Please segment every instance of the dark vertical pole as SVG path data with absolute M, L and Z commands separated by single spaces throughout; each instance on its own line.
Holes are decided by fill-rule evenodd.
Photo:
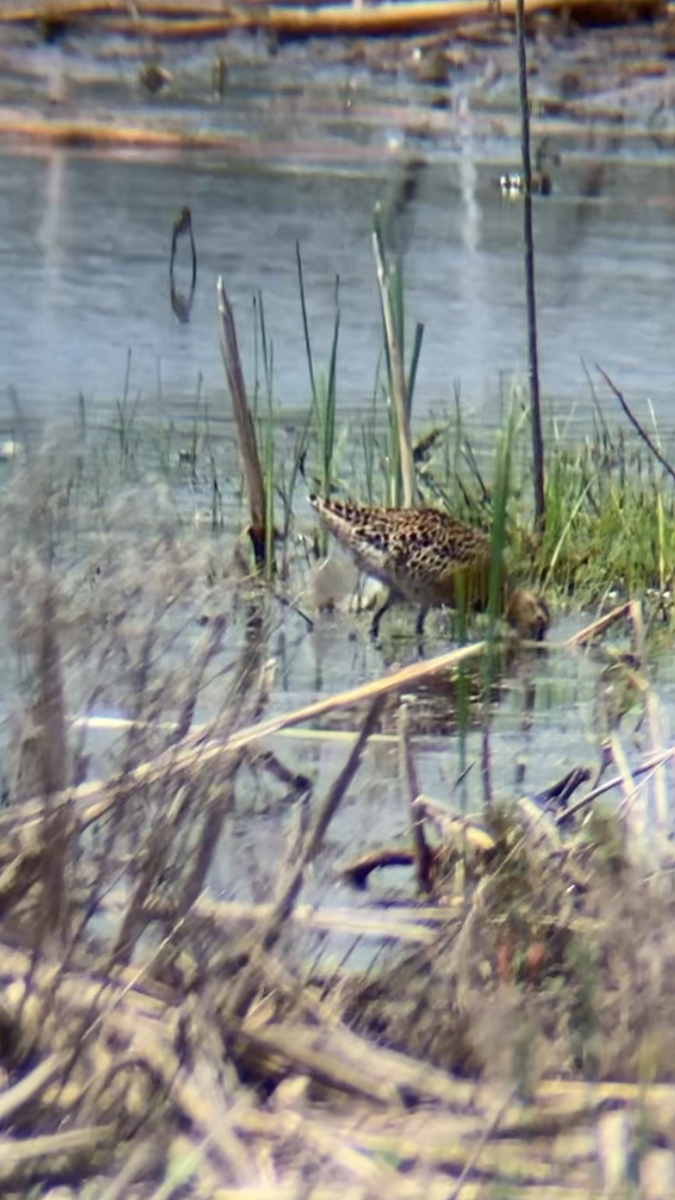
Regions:
M 517 32 L 519 71 L 519 87 L 521 118 L 521 147 L 524 188 L 524 250 L 528 340 L 529 377 L 532 421 L 534 484 L 535 522 L 538 531 L 543 531 L 545 520 L 544 471 L 544 457 L 539 380 L 534 263 L 534 251 L 532 221 L 532 181 L 530 147 L 529 108 L 525 38 L 524 0 L 517 0 Z

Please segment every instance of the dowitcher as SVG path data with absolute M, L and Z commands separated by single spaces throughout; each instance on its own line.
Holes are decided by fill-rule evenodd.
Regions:
M 485 609 L 489 599 L 492 548 L 489 536 L 481 530 L 449 514 L 433 508 L 410 509 L 370 507 L 335 499 L 323 499 L 311 494 L 309 500 L 323 524 L 345 548 L 361 570 L 390 587 L 389 595 L 374 615 L 370 635 L 377 640 L 382 615 L 402 599 L 420 606 L 416 627 L 418 637 L 422 634 L 428 608 L 441 605 L 468 610 Z M 505 583 L 503 601 L 504 616 L 521 636 L 536 640 L 542 640 L 549 623 L 549 612 L 544 600 L 523 589 L 509 590 Z

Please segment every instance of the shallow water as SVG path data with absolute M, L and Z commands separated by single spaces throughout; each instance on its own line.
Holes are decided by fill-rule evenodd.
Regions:
M 335 276 L 340 277 L 339 401 L 345 411 L 370 404 L 381 347 L 381 326 L 370 240 L 372 206 L 381 195 L 391 195 L 398 167 L 384 173 L 249 172 L 229 166 L 109 161 L 55 150 L 43 156 L 1 157 L 0 250 L 5 285 L 0 293 L 0 337 L 4 350 L 0 376 L 0 427 L 10 433 L 15 422 L 7 386 L 15 387 L 24 416 L 42 422 L 73 420 L 78 393 L 84 396 L 92 425 L 109 423 L 125 387 L 127 355 L 131 355 L 129 394 L 144 411 L 189 424 L 199 392 L 215 418 L 228 411 L 217 337 L 215 279 L 222 272 L 235 312 L 250 387 L 254 376 L 254 294 L 261 291 L 274 362 L 273 387 L 276 403 L 293 410 L 309 402 L 309 391 L 294 245 L 300 242 L 316 367 L 327 369 L 334 316 Z M 673 233 L 674 169 L 617 162 L 600 199 L 579 198 L 580 173 L 571 168 L 558 172 L 555 195 L 536 203 L 537 282 L 542 388 L 565 436 L 578 436 L 590 428 L 594 407 L 583 363 L 590 369 L 602 409 L 611 420 L 617 407 L 592 367 L 600 363 L 643 416 L 649 398 L 661 433 L 671 430 Z M 526 342 L 520 248 L 522 205 L 502 200 L 492 181 L 499 166 L 471 164 L 472 186 L 461 193 L 459 164 L 442 161 L 426 168 L 407 218 L 411 229 L 406 261 L 406 305 L 409 322 L 424 322 L 425 336 L 414 402 L 419 421 L 451 404 L 457 383 L 466 415 L 489 428 L 499 423 L 504 395 L 526 376 Z M 200 269 L 191 322 L 179 325 L 168 303 L 168 260 L 172 223 L 184 203 L 192 209 Z
M 294 245 L 300 243 L 316 371 L 328 366 L 339 275 L 340 333 L 337 403 L 352 435 L 370 408 L 383 341 L 371 245 L 373 205 L 392 204 L 410 154 L 425 161 L 404 216 L 407 327 L 426 326 L 413 410 L 421 427 L 454 404 L 455 386 L 475 438 L 489 448 L 513 382 L 524 383 L 526 362 L 521 243 L 522 206 L 502 199 L 494 181 L 518 161 L 512 123 L 501 137 L 464 84 L 452 89 L 449 114 L 429 108 L 430 93 L 401 78 L 380 79 L 324 64 L 318 90 L 295 52 L 278 68 L 273 88 L 253 49 L 245 74 L 243 57 L 224 106 L 204 105 L 197 79 L 186 75 L 180 95 L 142 104 L 127 63 L 76 81 L 75 90 L 90 105 L 114 105 L 117 116 L 227 130 L 244 139 L 235 152 L 115 153 L 5 146 L 0 157 L 0 346 L 0 440 L 53 424 L 95 432 L 127 421 L 188 432 L 206 412 L 220 439 L 234 507 L 236 486 L 229 408 L 218 344 L 215 279 L 221 273 L 234 308 L 249 387 L 263 374 L 255 353 L 253 297 L 261 293 L 273 352 L 273 395 L 289 422 L 290 441 L 310 394 Z M 577 439 L 591 430 L 596 411 L 583 364 L 589 368 L 604 417 L 618 421 L 615 402 L 592 370 L 599 362 L 642 416 L 653 413 L 666 446 L 672 432 L 672 300 L 675 167 L 656 143 L 595 138 L 591 129 L 566 140 L 552 196 L 535 201 L 540 359 L 546 410 L 562 438 Z M 582 654 L 555 650 L 514 662 L 505 673 L 490 721 L 490 761 L 494 798 L 536 795 L 581 761 L 597 765 L 599 753 L 598 690 L 601 666 Z M 379 676 L 388 661 L 415 657 L 413 638 L 388 642 L 385 656 L 367 641 L 366 619 L 320 617 L 311 633 L 294 613 L 279 607 L 265 651 L 278 662 L 270 715 Z M 395 718 L 391 715 L 340 811 L 309 889 L 313 900 L 344 904 L 346 888 L 336 882 L 332 867 L 362 850 L 407 839 L 409 816 L 400 774 Z M 478 715 L 458 731 L 455 695 L 440 690 L 410 702 L 420 786 L 431 798 L 474 812 L 485 801 L 484 744 Z M 284 800 L 252 787 L 229 825 L 212 886 L 232 898 L 266 897 L 276 876 L 280 845 L 293 819 Z M 315 780 L 315 804 L 345 761 L 356 718 L 350 715 L 334 730 L 296 731 L 272 740 L 280 757 Z M 197 289 L 189 324 L 179 324 L 169 304 L 169 252 L 173 222 L 184 204 L 192 210 L 199 265 Z M 202 514 L 207 507 L 206 488 L 189 489 L 189 469 L 178 482 L 179 504 Z M 216 684 L 203 692 L 196 720 L 208 720 L 220 703 Z M 559 643 L 583 622 L 558 615 L 550 639 Z M 112 736 L 92 734 L 93 764 L 105 764 Z M 29 60 L 40 75 L 63 67 L 49 51 Z M 670 707 L 674 685 L 666 662 L 657 681 Z M 228 646 L 230 659 L 241 653 L 242 628 L 234 624 Z M 179 439 L 164 452 L 175 476 Z M 427 653 L 448 648 L 440 628 Z M 188 265 L 181 245 L 180 277 L 187 282 Z M 636 754 L 649 740 L 634 738 L 629 749 Z

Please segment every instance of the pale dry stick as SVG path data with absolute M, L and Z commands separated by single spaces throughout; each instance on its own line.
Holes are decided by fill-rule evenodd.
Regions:
M 288 713 L 255 723 L 225 737 L 223 742 L 215 742 L 223 722 L 215 721 L 184 740 L 183 744 L 164 751 L 155 759 L 139 765 L 126 775 L 117 775 L 108 781 L 92 781 L 68 790 L 53 799 L 55 803 L 75 802 L 88 805 L 79 815 L 80 831 L 108 813 L 115 804 L 119 790 L 159 782 L 168 770 L 212 770 L 225 758 L 261 739 L 333 712 L 341 711 L 412 686 L 444 671 L 451 671 L 480 656 L 484 652 L 485 642 L 478 642 L 428 660 L 411 664 L 377 680 L 334 694 Z M 12 814 L 12 828 L 28 832 L 40 818 L 41 806 L 40 802 L 27 801 L 22 813 L 17 807 Z
M 622 744 L 615 731 L 613 731 L 610 741 L 612 756 L 618 770 L 625 796 L 632 795 L 636 792 L 636 785 L 624 750 Z
M 434 824 L 443 841 L 461 846 L 464 851 L 470 850 L 481 855 L 487 855 L 495 850 L 495 839 L 487 830 L 480 819 L 456 813 L 421 793 L 415 801 L 414 808 L 422 820 L 429 820 Z
M 146 1063 L 151 1072 L 162 1081 L 166 1094 L 170 1095 L 192 1128 L 204 1134 L 203 1147 L 210 1145 L 228 1172 L 242 1185 L 246 1174 L 247 1160 L 235 1123 L 236 1110 L 227 1111 L 222 1091 L 222 1083 L 218 1084 L 215 1066 L 201 1058 L 199 1071 L 181 1071 L 181 1063 L 174 1047 L 175 1031 L 166 1021 L 143 1026 L 123 1012 L 118 1012 L 115 1017 L 116 1030 L 137 1043 L 136 1052 Z
M 6 1182 L 11 1169 L 21 1166 L 32 1164 L 35 1159 L 57 1157 L 70 1154 L 77 1155 L 85 1154 L 89 1156 L 99 1147 L 114 1138 L 118 1132 L 116 1125 L 111 1124 L 103 1126 L 66 1130 L 50 1135 L 44 1135 L 32 1138 L 6 1140 L 0 1143 L 0 1181 Z
M 427 891 L 431 889 L 430 876 L 431 854 L 425 838 L 423 818 L 416 809 L 416 802 L 420 794 L 418 778 L 410 738 L 409 706 L 402 702 L 399 711 L 398 729 L 399 733 L 399 752 L 401 772 L 405 780 L 410 814 L 418 884 Z
M 642 848 L 647 846 L 647 832 L 652 829 L 652 823 L 648 818 L 644 803 L 638 813 L 638 821 L 634 820 L 633 815 L 640 797 L 644 800 L 644 793 L 649 783 L 653 781 L 658 796 L 659 790 L 664 791 L 663 770 L 663 763 L 655 765 L 640 782 L 636 783 L 618 736 L 614 732 L 611 741 L 612 754 L 620 773 L 620 779 L 624 794 L 622 801 L 617 810 L 617 816 L 630 817 L 629 834 L 629 846 L 632 853 L 637 840 Z M 668 854 L 662 854 L 659 859 L 662 865 L 667 862 Z M 669 822 L 660 829 L 664 834 L 669 826 Z M 669 865 L 672 866 L 674 861 L 672 851 Z M 666 849 L 670 851 L 670 843 L 666 840 Z M 664 792 L 664 807 L 666 803 Z
M 400 1056 L 404 1063 L 404 1070 L 393 1074 L 387 1069 L 390 1065 L 387 1059 L 381 1060 L 380 1050 L 339 1026 L 328 1027 L 288 1022 L 260 1025 L 244 1022 L 239 1035 L 246 1045 L 253 1048 L 258 1058 L 262 1056 L 274 1060 L 280 1058 L 298 1075 L 308 1077 L 343 1094 L 369 1101 L 379 1107 L 397 1107 L 413 1070 L 412 1061 Z M 433 1078 L 428 1087 L 424 1066 L 417 1063 L 420 1099 L 431 1101 L 436 1098 Z
M 612 778 L 594 788 L 589 793 L 556 817 L 556 823 L 560 825 L 565 823 L 589 806 L 595 799 L 616 787 L 620 786 L 623 781 L 620 775 Z M 649 759 L 633 769 L 633 776 L 641 776 L 658 768 L 675 758 L 675 746 Z
M 0 136 L 11 136 L 55 146 L 72 145 L 75 141 L 86 142 L 93 145 L 156 150 L 182 155 L 191 148 L 206 152 L 210 150 L 225 154 L 234 159 L 245 158 L 247 162 L 257 159 L 264 165 L 269 165 L 269 144 L 262 141 L 258 146 L 242 134 L 214 129 L 208 131 L 203 128 L 194 130 L 157 128 L 152 126 L 110 124 L 104 117 L 75 117 L 59 120 L 50 113 L 46 116 L 27 115 L 17 108 L 12 109 L 0 107 Z M 532 123 L 532 130 L 539 138 L 554 136 L 561 139 L 578 137 L 579 127 L 578 122 L 547 118 Z M 401 155 L 384 148 L 378 151 L 371 145 L 368 149 L 368 163 L 379 161 L 389 167 Z M 597 138 L 610 138 L 616 134 L 616 125 L 598 120 L 594 126 Z M 504 137 L 518 133 L 508 117 L 500 124 Z M 448 126 L 447 113 L 436 114 L 440 132 L 446 135 Z M 646 140 L 652 136 L 648 129 L 634 131 L 635 141 Z M 427 110 L 427 121 L 433 123 L 435 109 Z M 370 11 L 374 13 L 381 12 L 384 6 L 374 6 Z M 349 11 L 345 5 L 335 12 Z M 411 116 L 407 122 L 413 130 L 413 120 Z M 391 8 L 394 12 L 400 6 L 392 3 Z M 283 13 L 289 10 L 278 8 L 276 12 Z
M 564 647 L 585 646 L 596 637 L 602 634 L 619 621 L 630 616 L 633 602 L 627 602 L 618 606 L 573 635 L 563 643 Z
M 65 22 L 82 16 L 99 17 L 105 21 L 105 28 L 123 35 L 151 36 L 155 39 L 212 39 L 236 30 L 263 30 L 300 37 L 331 34 L 356 37 L 410 34 L 426 29 L 446 29 L 460 23 L 489 23 L 489 30 L 493 29 L 495 17 L 495 0 L 427 0 L 423 2 L 391 3 L 373 7 L 324 4 L 291 7 L 253 3 L 223 9 L 221 0 L 200 0 L 197 6 L 153 0 L 152 11 L 147 13 L 143 4 L 138 3 L 139 17 L 137 22 L 128 10 L 128 0 L 62 0 L 35 2 L 28 1 L 1 12 L 0 21 L 22 23 L 58 18 Z M 581 13 L 598 10 L 590 0 L 525 0 L 526 14 L 543 11 Z M 634 0 L 627 12 L 634 18 L 653 18 L 655 0 Z M 502 16 L 515 16 L 515 0 L 499 0 L 498 11 Z
M 251 517 L 250 535 L 257 567 L 261 570 L 265 565 L 266 543 L 266 499 L 264 478 L 259 455 L 255 430 L 247 398 L 232 309 L 224 288 L 223 280 L 220 276 L 217 281 L 218 307 L 221 319 L 221 351 L 231 397 L 239 441 Z
M 635 654 L 640 664 L 644 664 L 646 646 L 643 614 L 642 605 L 638 600 L 631 600 L 629 603 L 629 615 L 633 630 L 633 634 L 632 643 Z
M 380 939 L 384 937 L 411 943 L 426 944 L 434 940 L 435 934 L 429 923 L 444 925 L 454 920 L 450 912 L 429 907 L 391 910 L 342 908 L 317 909 L 307 903 L 295 907 L 290 919 L 301 928 L 323 931 L 341 932 Z M 205 895 L 199 897 L 192 911 L 198 929 L 202 923 L 205 930 L 231 933 L 233 926 L 239 925 L 258 926 L 270 918 L 274 906 L 270 902 L 256 905 L 230 901 L 214 900 Z
M 610 742 L 612 757 L 620 776 L 623 796 L 617 815 L 622 813 L 626 817 L 632 814 L 639 791 L 644 785 L 644 779 L 638 787 L 633 776 L 622 744 L 616 732 L 612 731 Z M 644 816 L 637 825 L 628 825 L 629 839 L 631 846 L 635 837 L 645 838 Z
M 301 730 L 291 729 L 279 731 L 278 736 L 290 739 L 313 741 L 349 742 L 353 740 L 354 732 L 349 729 L 338 729 L 322 728 Z M 71 728 L 83 728 L 91 730 L 114 731 L 124 731 L 132 722 L 130 718 L 93 715 L 72 717 Z M 398 733 L 376 733 L 371 736 L 371 743 L 396 747 L 399 743 Z M 155 722 L 148 721 L 144 723 L 147 729 L 151 727 L 169 734 L 176 729 L 176 723 L 171 721 Z M 437 735 L 420 735 L 420 742 L 433 748 L 440 743 Z M 207 727 L 204 722 L 192 724 L 192 734 L 202 733 Z M 15 823 L 15 807 L 11 824 Z M 2 813 L 0 813 L 0 824 L 2 821 Z
M 392 402 L 395 410 L 399 444 L 402 486 L 403 490 L 402 503 L 405 508 L 414 506 L 416 499 L 416 479 L 410 427 L 410 417 L 407 387 L 392 307 L 389 276 L 383 260 L 379 235 L 376 229 L 372 236 L 378 284 L 380 292 L 389 359 L 391 368 Z
M 62 1051 L 50 1055 L 12 1085 L 5 1089 L 0 1095 L 0 1126 L 9 1121 L 16 1111 L 30 1102 L 35 1101 L 50 1084 L 54 1082 L 69 1059 L 69 1054 Z

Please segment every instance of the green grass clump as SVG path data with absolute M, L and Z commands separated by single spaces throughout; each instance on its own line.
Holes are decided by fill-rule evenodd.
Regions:
M 675 502 L 659 467 L 647 458 L 647 451 L 629 461 L 623 439 L 614 444 L 612 453 L 603 453 L 601 444 L 593 440 L 574 450 L 557 446 L 549 456 L 547 475 L 547 527 L 537 553 L 537 564 L 545 585 L 573 595 L 582 603 L 601 600 L 611 593 L 631 597 L 651 588 L 663 592 L 670 588 L 675 560 Z

